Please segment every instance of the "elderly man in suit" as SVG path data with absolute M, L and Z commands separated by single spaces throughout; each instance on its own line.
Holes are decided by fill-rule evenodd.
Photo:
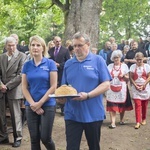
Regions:
M 50 56 L 50 59 L 53 59 L 56 63 L 56 65 L 58 69 L 58 87 L 61 85 L 62 75 L 65 62 L 69 59 L 70 59 L 70 57 L 69 50 L 62 46 L 61 39 L 59 36 L 55 36 L 53 40 L 53 41 L 55 45 L 56 46 L 52 48 L 48 51 Z M 63 105 L 59 106 L 61 107 L 61 115 L 63 115 Z
M 10 37 L 14 37 L 16 41 L 17 49 L 18 50 L 24 53 L 27 51 L 28 51 L 28 47 L 27 46 L 23 46 L 19 44 L 19 38 L 17 34 L 11 34 Z M 4 46 L 3 53 L 7 52 L 7 50 L 5 48 Z
M 7 37 L 6 40 L 5 45 L 6 53 L 2 54 L 0 57 L 0 144 L 7 143 L 9 142 L 7 131 L 6 118 L 6 101 L 8 102 L 9 110 L 10 108 L 11 119 L 12 123 L 13 131 L 14 142 L 12 146 L 15 147 L 19 147 L 21 143 L 22 137 L 22 122 L 20 106 L 20 99 L 23 99 L 23 95 L 21 89 L 21 70 L 24 63 L 26 59 L 26 55 L 23 53 L 17 50 L 16 39 L 13 37 Z

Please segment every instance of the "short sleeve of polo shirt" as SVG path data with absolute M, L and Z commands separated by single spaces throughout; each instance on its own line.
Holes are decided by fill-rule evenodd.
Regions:
M 76 82 L 72 84 L 76 84 L 77 84 L 78 81 L 78 84 L 82 81 L 82 83 L 87 84 L 91 81 L 87 82 L 87 78 L 91 78 L 92 82 L 92 76 L 97 76 L 97 79 L 94 79 L 99 81 L 99 85 L 100 84 L 103 82 L 112 80 L 109 72 L 107 68 L 107 66 L 104 60 L 101 56 L 90 54 L 89 55 L 86 60 L 82 62 L 78 62 L 75 57 L 72 59 L 67 61 L 65 65 L 63 73 L 62 84 L 71 84 L 73 83 L 71 82 Z M 74 74 L 78 74 L 78 79 L 73 81 L 72 80 L 72 79 L 68 77 L 74 72 Z M 88 72 L 90 73 L 90 70 L 94 70 L 93 73 L 93 74 L 88 74 Z M 81 68 L 80 70 L 76 68 Z M 77 76 L 74 76 L 75 80 L 76 79 L 75 77 Z M 83 79 L 82 77 L 83 75 Z M 90 75 L 91 77 L 89 77 Z M 67 79 L 71 79 L 69 80 Z M 85 71 L 82 71 L 83 70 Z
M 49 66 L 50 72 L 53 71 L 57 71 L 57 69 L 56 65 L 54 61 L 50 59 L 47 59 L 48 63 L 49 61 Z
M 34 61 L 32 60 L 29 61 L 24 64 L 22 71 L 23 74 L 26 74 L 26 76 L 28 84 L 28 89 L 31 96 L 35 102 L 39 101 L 45 94 L 49 89 L 51 85 L 50 86 L 50 81 L 51 75 L 50 77 L 50 72 L 57 71 L 57 68 L 54 61 L 46 58 L 43 58 L 41 62 L 38 66 L 35 66 Z M 54 106 L 55 104 L 56 103 L 54 98 L 50 98 L 42 105 L 45 106 Z M 28 101 L 26 101 L 25 105 L 29 105 Z
M 49 72 L 53 71 L 57 71 L 57 68 L 54 61 L 50 59 L 44 58 L 43 57 L 43 61 L 47 64 L 49 68 Z M 24 74 L 26 74 L 28 69 L 33 68 L 31 67 L 35 64 L 33 64 L 33 60 L 29 60 L 31 61 L 26 62 L 23 67 L 22 72 Z

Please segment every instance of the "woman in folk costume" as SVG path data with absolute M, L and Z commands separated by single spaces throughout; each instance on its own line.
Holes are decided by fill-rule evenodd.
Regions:
M 135 106 L 135 110 L 136 122 L 135 129 L 141 128 L 140 127 L 141 124 L 144 125 L 146 124 L 146 115 L 147 111 L 148 101 L 150 97 L 150 87 L 149 83 L 150 79 L 150 66 L 147 64 L 143 63 L 144 56 L 143 55 L 141 52 L 137 52 L 139 53 L 136 53 L 135 58 L 137 62 L 130 67 L 130 77 L 132 85 L 131 89 L 132 95 L 133 101 L 134 99 Z M 142 119 L 141 117 L 142 115 Z
M 111 56 L 111 60 L 115 63 L 110 63 L 112 64 L 108 65 L 108 69 L 112 77 L 111 85 L 109 90 L 107 91 L 106 96 L 107 104 L 107 108 L 106 110 L 110 112 L 110 115 L 111 123 L 109 126 L 110 129 L 114 129 L 116 126 L 116 112 L 119 112 L 120 114 L 120 125 L 124 125 L 125 124 L 123 118 L 124 120 L 124 117 L 125 111 L 129 110 L 128 111 L 133 109 L 130 96 L 129 91 L 127 87 L 127 82 L 129 78 L 129 71 L 128 67 L 125 63 L 121 63 L 122 53 L 120 50 L 114 50 Z

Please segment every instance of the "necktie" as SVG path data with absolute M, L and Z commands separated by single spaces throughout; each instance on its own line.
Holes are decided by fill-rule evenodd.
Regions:
M 58 53 L 58 49 L 59 51 L 58 46 L 55 50 L 54 55 L 56 57 Z

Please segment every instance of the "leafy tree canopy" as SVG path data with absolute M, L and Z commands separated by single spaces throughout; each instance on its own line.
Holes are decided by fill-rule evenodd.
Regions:
M 54 35 L 58 35 L 62 36 L 64 32 L 65 27 L 64 20 L 65 12 L 61 9 L 65 10 L 64 4 L 73 2 L 70 0 L 16 0 L 0 0 L 1 5 L 0 10 L 0 41 L 4 40 L 4 37 L 8 36 L 12 33 L 16 33 L 20 36 L 20 41 L 24 39 L 27 43 L 30 36 L 37 34 L 45 38 L 47 42 L 52 39 Z M 115 37 L 119 43 L 121 39 L 137 38 L 141 36 L 148 36 L 149 32 L 148 27 L 150 20 L 149 13 L 150 15 L 150 4 L 148 4 L 148 0 L 103 0 L 103 4 L 100 16 L 100 48 L 104 41 L 106 41 L 111 36 Z
M 126 39 L 142 37 L 142 36 L 147 37 L 150 31 L 150 29 L 148 32 L 148 26 L 150 22 L 150 17 L 148 17 L 150 13 L 150 8 L 148 2 L 148 0 L 104 0 L 103 5 L 103 9 L 101 13 L 101 18 L 100 29 L 101 33 L 100 35 L 102 39 L 108 38 L 108 37 L 112 36 L 118 39 L 118 42 L 120 42 L 119 40 L 121 39 Z

